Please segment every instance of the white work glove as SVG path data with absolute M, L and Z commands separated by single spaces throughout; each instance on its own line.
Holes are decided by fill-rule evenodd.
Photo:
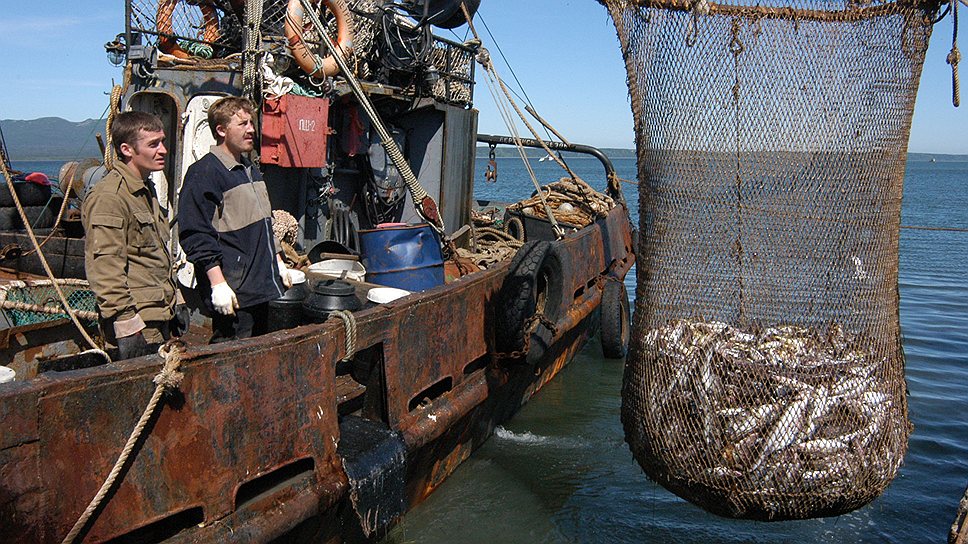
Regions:
M 212 291 L 211 300 L 214 307 L 217 312 L 223 315 L 233 315 L 239 306 L 236 295 L 226 282 L 222 282 L 212 286 Z
M 291 271 L 285 264 L 281 258 L 277 258 L 277 262 L 279 269 L 279 274 L 283 284 L 287 290 L 291 288 L 293 283 L 291 275 Z

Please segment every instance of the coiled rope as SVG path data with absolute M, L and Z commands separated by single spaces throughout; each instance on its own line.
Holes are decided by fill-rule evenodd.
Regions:
M 345 356 L 340 360 L 344 362 L 351 360 L 356 352 L 357 330 L 355 317 L 352 312 L 345 310 L 337 310 L 339 311 L 330 312 L 329 317 L 337 317 L 341 319 L 344 325 L 346 331 L 345 338 Z
M 129 437 L 117 461 L 108 476 L 91 502 L 62 542 L 66 544 L 74 542 L 93 514 L 100 506 L 108 492 L 113 486 L 123 467 L 126 463 L 148 422 L 154 414 L 164 394 L 178 388 L 184 376 L 179 370 L 181 362 L 182 345 L 180 341 L 170 341 L 160 347 L 158 352 L 165 360 L 162 370 L 152 380 L 156 386 L 151 398 L 142 415 Z
M 522 159 L 536 189 L 550 223 L 557 237 L 561 238 L 564 234 L 564 230 L 559 226 L 556 218 L 549 204 L 543 199 L 539 183 L 530 165 L 519 135 L 507 105 L 511 107 L 528 130 L 548 155 L 552 159 L 572 178 L 587 186 L 554 151 L 547 146 L 544 140 L 528 120 L 515 101 L 511 93 L 498 73 L 487 50 L 483 46 L 476 60 L 484 67 L 487 76 L 486 81 L 493 98 L 515 142 Z M 481 41 L 468 10 L 462 3 L 461 7 L 470 30 L 477 42 Z M 550 125 L 535 113 L 532 113 L 544 126 L 556 134 L 559 134 Z M 499 89 L 504 96 L 504 100 L 500 100 Z M 588 195 L 583 195 L 586 200 Z

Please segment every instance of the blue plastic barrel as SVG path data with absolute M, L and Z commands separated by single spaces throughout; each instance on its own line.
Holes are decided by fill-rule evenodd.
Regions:
M 413 291 L 422 291 L 444 283 L 444 270 L 439 239 L 436 233 L 430 225 L 424 224 L 393 226 L 374 229 L 359 230 L 359 236 L 362 262 L 366 270 L 366 281 L 373 283 Z

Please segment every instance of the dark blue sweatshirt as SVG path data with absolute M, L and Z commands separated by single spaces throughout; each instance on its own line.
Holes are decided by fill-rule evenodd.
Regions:
M 279 298 L 284 291 L 276 262 L 276 255 L 279 246 L 272 233 L 271 206 L 261 172 L 250 163 L 242 164 L 216 146 L 212 150 L 187 169 L 179 198 L 178 209 L 179 241 L 188 259 L 194 265 L 199 289 L 210 310 L 210 287 L 206 272 L 215 266 L 220 266 L 225 279 L 236 295 L 240 307 L 244 308 Z

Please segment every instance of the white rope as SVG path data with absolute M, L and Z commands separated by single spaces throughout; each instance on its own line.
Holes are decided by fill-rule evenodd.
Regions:
M 97 493 L 63 541 L 64 544 L 73 543 L 93 514 L 99 507 L 120 473 L 150 419 L 153 415 L 164 393 L 170 390 L 177 389 L 184 375 L 179 371 L 181 359 L 181 349 L 178 342 L 168 342 L 159 349 L 159 354 L 166 359 L 162 369 L 153 379 L 156 386 L 151 398 L 141 417 L 129 437 L 117 461 L 106 479 Z

